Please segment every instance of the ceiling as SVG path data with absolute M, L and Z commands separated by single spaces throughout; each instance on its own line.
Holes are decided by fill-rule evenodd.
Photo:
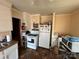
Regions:
M 49 14 L 54 12 L 57 13 L 69 13 L 79 8 L 79 0 L 12 0 L 13 6 L 14 6 L 18 9 L 22 11 L 23 11 L 34 14 Z

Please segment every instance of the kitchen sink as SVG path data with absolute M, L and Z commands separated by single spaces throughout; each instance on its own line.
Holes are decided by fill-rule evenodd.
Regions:
M 6 43 L 8 44 L 3 44 L 3 46 L 8 46 L 10 44 Z

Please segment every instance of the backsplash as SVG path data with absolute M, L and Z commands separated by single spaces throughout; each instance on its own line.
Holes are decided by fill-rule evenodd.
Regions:
M 0 37 L 4 36 L 9 35 L 11 36 L 11 32 L 9 31 L 5 31 L 7 32 L 0 32 Z

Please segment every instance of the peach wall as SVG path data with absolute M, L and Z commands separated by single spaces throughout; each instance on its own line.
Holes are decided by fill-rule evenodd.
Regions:
M 65 34 L 69 33 L 70 29 L 71 19 L 71 14 L 58 14 L 60 15 L 56 15 L 55 19 L 56 17 L 55 22 L 55 32 L 62 33 L 67 33 Z
M 71 27 L 70 34 L 74 36 L 79 36 L 79 10 L 76 11 L 72 13 L 72 18 Z

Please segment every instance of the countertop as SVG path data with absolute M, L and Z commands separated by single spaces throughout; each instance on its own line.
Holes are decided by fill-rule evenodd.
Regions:
M 0 48 L 0 52 L 8 48 L 17 43 L 19 42 L 17 41 L 12 40 L 12 41 L 8 43 L 9 44 L 4 47 Z

